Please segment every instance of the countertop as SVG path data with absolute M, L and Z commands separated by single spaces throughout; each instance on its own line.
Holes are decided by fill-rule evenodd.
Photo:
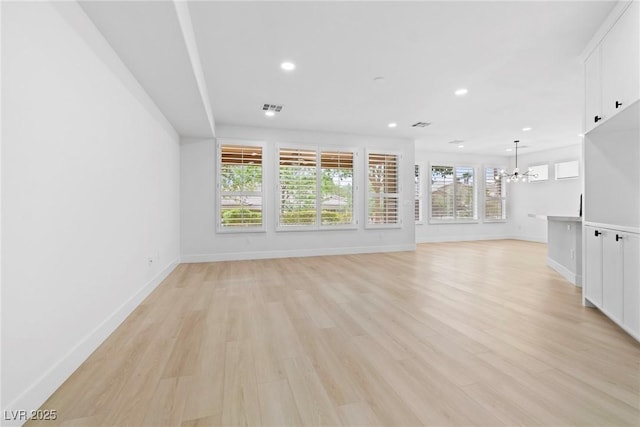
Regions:
M 531 213 L 527 215 L 534 218 L 547 220 L 554 221 L 577 222 L 582 222 L 582 217 L 576 216 L 554 216 L 550 215 L 534 214 Z

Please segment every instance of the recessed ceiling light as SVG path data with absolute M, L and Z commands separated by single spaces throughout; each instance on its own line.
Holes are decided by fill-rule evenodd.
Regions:
M 388 126 L 389 128 L 393 128 L 397 127 L 397 123 L 393 122 L 391 123 L 389 123 Z
M 581 133 L 577 135 L 580 137 L 583 138 L 584 136 L 585 135 Z
M 468 93 L 468 89 L 464 88 L 459 88 L 461 89 L 458 89 L 453 93 L 457 96 L 463 96 L 467 94 Z
M 271 117 L 275 116 L 275 111 L 269 110 L 270 111 L 265 111 L 265 115 L 269 117 Z
M 533 129 L 530 127 L 526 127 L 522 128 L 522 131 L 527 132 L 527 131 L 531 131 Z
M 512 150 L 512 148 L 508 148 L 504 151 L 511 152 Z
M 295 69 L 296 67 L 296 65 L 294 63 L 290 62 L 284 62 L 280 65 L 283 70 L 287 71 L 291 71 Z
M 465 145 L 462 144 L 458 145 L 458 148 L 464 148 L 464 146 Z

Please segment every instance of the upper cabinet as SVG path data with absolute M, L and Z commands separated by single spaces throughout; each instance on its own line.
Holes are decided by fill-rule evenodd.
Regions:
M 634 0 L 624 12 L 585 61 L 585 132 L 588 132 L 626 108 L 640 98 L 640 2 Z
M 601 52 L 598 47 L 585 61 L 585 133 L 594 128 L 602 119 L 602 87 L 601 83 L 602 79 L 601 66 Z

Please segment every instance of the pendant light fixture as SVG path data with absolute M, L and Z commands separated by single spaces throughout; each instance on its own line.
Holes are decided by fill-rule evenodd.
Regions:
M 539 174 L 533 173 L 532 169 L 528 169 L 525 173 L 520 173 L 518 166 L 518 146 L 519 140 L 515 140 L 514 142 L 516 146 L 515 151 L 515 167 L 512 173 L 507 173 L 504 169 L 500 171 L 500 175 L 496 178 L 504 179 L 508 182 L 523 182 L 529 177 L 537 178 Z

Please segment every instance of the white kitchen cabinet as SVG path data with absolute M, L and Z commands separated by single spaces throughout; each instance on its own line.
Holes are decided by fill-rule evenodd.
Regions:
M 597 117 L 602 116 L 602 93 L 601 58 L 601 49 L 597 49 L 586 59 L 585 64 L 585 132 L 592 130 L 598 123 Z
M 585 278 L 583 286 L 586 300 L 597 307 L 612 320 L 640 341 L 640 238 L 638 234 L 607 228 L 592 226 L 585 226 Z
M 636 100 L 640 98 L 640 3 L 636 1 L 630 5 L 603 40 L 601 48 L 602 83 L 602 115 L 608 118 L 630 105 Z
M 628 7 L 585 61 L 585 132 L 588 132 L 625 109 L 640 98 L 640 1 L 636 0 Z
M 602 287 L 602 265 L 603 249 L 601 233 L 597 228 L 585 226 L 585 260 L 584 264 L 585 268 L 585 272 L 583 282 L 583 289 L 587 300 L 592 304 L 600 308 L 602 307 L 602 298 L 603 294 Z
M 640 82 L 640 0 L 629 3 L 618 3 L 585 52 L 585 131 L 583 149 L 583 201 L 583 303 L 595 306 L 640 342 L 640 192 L 638 188 L 640 181 Z
M 623 285 L 624 281 L 623 272 L 623 242 L 619 239 L 620 234 L 613 230 L 602 230 L 602 300 L 602 310 L 613 320 L 620 325 L 623 320 Z
M 640 340 L 640 236 L 636 234 L 626 233 L 623 236 L 623 265 L 623 275 L 624 279 L 623 292 L 624 297 L 623 310 L 623 325 L 626 330 Z

